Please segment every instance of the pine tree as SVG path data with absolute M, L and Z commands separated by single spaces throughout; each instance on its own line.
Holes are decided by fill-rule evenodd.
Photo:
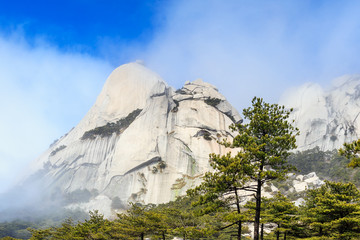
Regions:
M 214 154 L 210 154 L 210 164 L 214 170 L 213 172 L 207 172 L 203 178 L 203 183 L 193 190 L 189 190 L 187 194 L 194 195 L 199 194 L 200 196 L 198 200 L 195 204 L 202 206 L 202 214 L 221 212 L 223 213 L 223 220 L 229 224 L 225 226 L 220 227 L 222 230 L 237 224 L 237 239 L 241 240 L 242 230 L 242 223 L 247 220 L 245 215 L 241 212 L 241 204 L 242 200 L 245 196 L 243 192 L 245 190 L 255 192 L 254 186 L 248 183 L 250 179 L 248 176 L 252 174 L 253 168 L 248 159 L 245 157 L 243 152 L 238 152 L 234 157 L 230 152 L 222 156 Z
M 344 156 L 349 159 L 350 159 L 350 164 L 349 162 L 348 166 L 353 168 L 360 167 L 360 158 L 358 154 L 360 153 L 360 139 L 358 140 L 356 140 L 350 143 L 344 143 L 343 148 L 339 149 L 339 151 L 340 155 Z
M 203 179 L 203 183 L 193 191 L 189 191 L 190 194 L 195 192 L 201 195 L 198 203 L 207 205 L 204 211 L 213 211 L 216 209 L 226 208 L 235 209 L 235 212 L 228 214 L 226 219 L 230 222 L 230 226 L 236 224 L 238 225 L 238 231 L 237 238 L 241 239 L 241 224 L 246 219 L 245 215 L 241 213 L 241 204 L 242 196 L 251 195 L 255 195 L 256 202 L 254 226 L 254 239 L 259 240 L 259 232 L 261 205 L 261 191 L 263 184 L 270 180 L 279 179 L 284 179 L 287 173 L 294 168 L 287 163 L 286 159 L 290 155 L 289 150 L 296 148 L 295 137 L 299 131 L 291 125 L 287 120 L 292 109 L 286 110 L 284 106 L 266 103 L 260 98 L 255 97 L 252 101 L 252 107 L 243 110 L 243 114 L 248 123 L 244 124 L 239 123 L 231 126 L 232 130 L 237 132 L 237 136 L 230 142 L 224 141 L 222 144 L 228 147 L 236 148 L 240 149 L 237 154 L 233 154 L 229 153 L 223 156 L 212 154 L 210 156 L 210 163 L 214 170 L 213 172 L 206 173 Z
M 47 239 L 60 240 L 89 239 L 103 239 L 126 239 L 124 238 L 119 238 L 113 235 L 113 222 L 103 218 L 105 217 L 96 210 L 94 211 L 90 211 L 90 218 L 81 223 L 81 221 L 75 225 L 71 219 L 68 219 L 63 222 L 60 227 L 53 227 L 46 229 L 29 229 L 33 236 L 29 239 L 36 240 L 42 240 Z
M 264 200 L 266 203 L 264 208 L 263 221 L 267 223 L 275 223 L 277 226 L 275 230 L 276 238 L 278 240 L 280 239 L 280 233 L 284 233 L 284 239 L 286 239 L 286 235 L 292 228 L 296 221 L 297 217 L 297 207 L 285 196 L 278 191 L 273 198 Z
M 253 170 L 249 176 L 256 184 L 255 193 L 256 209 L 254 223 L 254 240 L 259 240 L 260 215 L 261 209 L 261 192 L 263 184 L 270 180 L 279 179 L 284 179 L 287 173 L 294 168 L 287 163 L 287 157 L 290 155 L 289 150 L 296 148 L 296 141 L 295 137 L 298 133 L 298 130 L 292 126 L 288 119 L 292 109 L 288 110 L 283 106 L 265 103 L 263 99 L 255 97 L 252 101 L 252 107 L 243 110 L 244 118 L 250 122 L 243 124 L 237 124 L 232 127 L 239 134 L 233 139 L 232 147 L 238 147 L 242 149 L 243 157 L 247 159 L 252 164 Z
M 360 235 L 360 193 L 353 183 L 340 183 L 325 181 L 325 183 L 321 188 L 317 189 L 308 190 L 307 194 L 306 203 L 304 207 L 304 211 L 305 217 L 303 221 L 307 222 L 311 231 L 313 236 L 324 237 L 327 239 L 339 239 L 343 240 L 354 239 L 359 239 Z
M 158 230 L 154 223 L 160 219 L 153 219 L 160 216 L 157 216 L 152 215 L 151 209 L 154 205 L 146 205 L 144 206 L 140 204 L 136 203 L 131 203 L 129 208 L 126 212 L 122 214 L 118 214 L 118 218 L 116 221 L 116 227 L 122 236 L 127 236 L 127 239 L 139 239 L 144 240 L 146 235 L 151 234 Z
M 200 206 L 193 206 L 192 203 L 194 199 L 187 196 L 177 197 L 176 201 L 173 201 L 166 204 L 158 205 L 157 209 L 165 214 L 167 218 L 167 223 L 172 236 L 180 237 L 185 240 L 186 239 L 197 239 L 204 238 L 213 234 L 214 230 L 212 219 L 211 217 L 205 215 L 198 214 L 201 208 Z

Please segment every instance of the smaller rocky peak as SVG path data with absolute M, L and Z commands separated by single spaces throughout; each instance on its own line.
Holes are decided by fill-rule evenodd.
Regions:
M 209 83 L 205 82 L 201 79 L 199 78 L 192 82 L 187 81 L 186 83 L 185 81 L 185 86 L 188 85 L 198 86 L 202 87 L 211 88 L 217 91 L 219 90 L 213 85 Z
M 187 81 L 181 89 L 176 90 L 173 96 L 174 103 L 178 103 L 182 101 L 192 100 L 195 101 L 203 101 L 208 105 L 215 108 L 219 111 L 224 114 L 230 118 L 232 122 L 237 123 L 241 122 L 242 119 L 237 111 L 226 99 L 218 90 L 216 87 L 211 84 L 205 82 L 201 79 L 198 79 L 192 82 Z
M 179 90 L 178 89 L 177 93 L 188 95 L 192 95 L 195 98 L 201 99 L 204 98 L 217 98 L 225 101 L 225 97 L 219 93 L 217 88 L 214 86 L 210 84 L 205 82 L 201 79 L 197 79 L 196 81 L 190 82 L 187 81 L 183 87 Z

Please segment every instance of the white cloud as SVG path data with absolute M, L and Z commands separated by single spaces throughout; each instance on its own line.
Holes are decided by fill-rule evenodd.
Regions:
M 360 72 L 360 62 L 357 58 L 360 52 L 360 33 L 359 29 L 360 19 L 360 3 L 356 1 L 337 2 L 289 1 L 177 1 L 165 7 L 164 24 L 149 45 L 132 54 L 144 60 L 148 66 L 159 73 L 169 84 L 178 88 L 187 80 L 194 80 L 199 77 L 217 86 L 236 108 L 240 110 L 249 104 L 253 96 L 263 97 L 269 102 L 277 102 L 280 96 L 287 88 L 299 85 L 304 82 L 313 81 L 325 85 L 332 79 L 343 74 Z
M 63 53 L 45 43 L 40 41 L 34 46 L 30 46 L 18 35 L 9 37 L 0 37 L 0 109 L 1 113 L 0 122 L 0 192 L 11 185 L 20 172 L 43 151 L 48 147 L 51 142 L 65 133 L 82 118 L 95 100 L 107 76 L 113 68 L 104 62 L 85 55 L 70 53 Z
M 148 67 L 159 73 L 170 85 L 179 88 L 187 80 L 202 78 L 218 87 L 233 105 L 239 110 L 249 105 L 253 96 L 264 97 L 266 101 L 277 102 L 282 93 L 290 87 L 311 81 L 324 85 L 333 78 L 346 74 L 359 73 L 360 35 L 360 1 L 241 1 L 237 0 L 221 1 L 217 0 L 193 1 L 174 1 L 160 9 L 159 18 L 160 24 L 153 40 L 143 46 L 141 42 L 125 43 L 105 42 L 99 50 L 104 57 L 116 63 L 143 58 Z M 17 169 L 35 158 L 56 138 L 65 133 L 78 123 L 95 100 L 107 76 L 113 68 L 103 61 L 85 55 L 74 53 L 64 53 L 41 40 L 30 46 L 21 36 L 7 38 L 0 36 L 0 125 L 0 191 L 7 185 Z

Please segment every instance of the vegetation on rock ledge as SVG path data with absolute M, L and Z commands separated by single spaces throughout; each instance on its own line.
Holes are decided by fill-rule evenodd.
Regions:
M 50 153 L 50 156 L 53 156 L 58 152 L 66 148 L 66 146 L 64 145 L 62 145 L 58 147 Z
M 81 139 L 83 140 L 90 139 L 95 139 L 97 135 L 103 138 L 104 137 L 108 137 L 112 135 L 114 133 L 118 134 L 122 133 L 125 129 L 129 127 L 131 123 L 135 120 L 137 116 L 141 113 L 142 109 L 136 109 L 127 116 L 126 117 L 121 119 L 114 123 L 107 123 L 107 124 L 103 126 L 97 127 L 94 129 L 85 132 L 82 137 Z
M 353 169 L 348 167 L 350 160 L 338 154 L 337 150 L 329 151 L 321 151 L 319 147 L 314 147 L 316 148 L 306 150 L 301 152 L 293 153 L 289 158 L 289 163 L 295 166 L 300 173 L 304 175 L 312 172 L 316 172 L 317 176 L 323 179 L 340 182 L 350 182 L 354 183 L 358 187 L 360 187 L 360 169 L 358 168 Z

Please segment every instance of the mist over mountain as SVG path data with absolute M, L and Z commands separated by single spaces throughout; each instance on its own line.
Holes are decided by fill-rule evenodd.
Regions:
M 43 198 L 51 202 L 55 200 L 71 209 L 79 208 L 84 210 L 99 209 L 107 216 L 112 215 L 114 208 L 122 208 L 130 202 L 153 203 L 157 204 L 167 202 L 185 193 L 187 189 L 199 183 L 204 173 L 210 170 L 208 159 L 209 153 L 225 154 L 227 150 L 216 141 L 226 138 L 232 139 L 232 132 L 228 129 L 231 124 L 241 121 L 240 115 L 218 91 L 215 87 L 199 79 L 193 82 L 186 82 L 182 88 L 175 91 L 160 76 L 138 63 L 131 63 L 120 66 L 112 72 L 93 106 L 76 127 L 59 139 L 34 162 L 21 184 L 25 186 L 35 182 Z
M 295 121 L 295 125 L 300 129 L 300 135 L 297 139 L 298 150 L 304 150 L 313 148 L 318 146 L 322 151 L 337 149 L 342 147 L 343 143 L 352 141 L 360 137 L 360 121 L 359 117 L 360 111 L 360 75 L 346 75 L 333 80 L 331 87 L 326 90 L 317 84 L 308 83 L 288 91 L 284 95 L 280 101 L 281 104 L 294 109 L 291 118 Z
M 232 123 L 239 123 L 243 120 L 238 112 L 214 86 L 199 79 L 192 82 L 186 82 L 182 88 L 175 90 L 158 75 L 138 62 L 121 65 L 111 73 L 95 103 L 77 126 L 53 143 L 39 158 L 34 161 L 26 175 L 16 188 L 1 196 L 2 205 L 0 211 L 12 212 L 8 209 L 31 209 L 40 212 L 46 212 L 64 207 L 69 210 L 79 210 L 86 211 L 98 209 L 108 217 L 113 216 L 117 211 L 126 207 L 129 202 L 150 203 L 158 204 L 167 202 L 185 194 L 186 190 L 199 184 L 204 173 L 211 170 L 208 159 L 210 153 L 223 154 L 231 150 L 217 143 L 226 138 L 230 140 L 234 137 L 229 127 Z M 291 90 L 282 97 L 280 104 L 295 108 L 291 116 L 301 133 L 297 140 L 298 150 L 310 149 L 317 146 L 324 150 L 339 148 L 341 144 L 359 138 L 359 116 L 360 76 L 345 76 L 334 81 L 332 89 L 326 91 L 316 84 L 307 84 Z M 298 180 L 292 189 L 304 189 L 308 182 Z M 314 182 L 322 183 L 315 175 Z M 4 217 L 11 217 L 10 213 Z

